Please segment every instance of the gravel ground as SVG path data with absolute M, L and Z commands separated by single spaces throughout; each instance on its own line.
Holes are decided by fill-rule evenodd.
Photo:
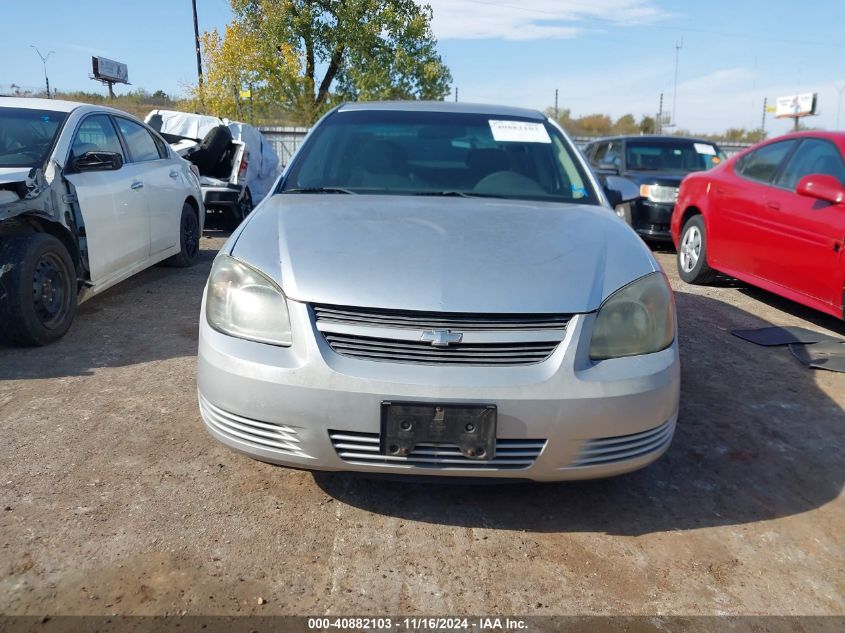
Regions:
M 42 349 L 0 349 L 0 522 L 0 614 L 464 614 L 845 614 L 845 552 L 843 548 L 845 455 L 845 375 L 804 369 L 785 349 L 763 349 L 730 336 L 730 329 L 770 324 L 801 325 L 845 335 L 845 325 L 765 293 L 730 283 L 708 288 L 689 287 L 677 281 L 672 253 L 657 254 L 676 285 L 684 366 L 682 408 L 675 444 L 661 460 L 643 471 L 615 479 L 555 485 L 484 486 L 405 484 L 291 470 L 253 461 L 219 445 L 204 432 L 195 401 L 195 357 L 201 289 L 223 234 L 204 237 L 201 263 L 191 270 L 153 268 L 83 305 L 66 339 Z

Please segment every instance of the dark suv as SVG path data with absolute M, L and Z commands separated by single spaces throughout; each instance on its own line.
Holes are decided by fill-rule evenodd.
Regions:
M 587 145 L 583 151 L 601 180 L 606 180 L 609 187 L 622 191 L 639 191 L 639 196 L 630 201 L 616 206 L 616 213 L 628 223 L 646 240 L 671 241 L 669 226 L 680 183 L 687 174 L 708 169 L 725 160 L 725 156 L 714 142 L 699 139 L 668 136 L 622 136 L 597 140 Z

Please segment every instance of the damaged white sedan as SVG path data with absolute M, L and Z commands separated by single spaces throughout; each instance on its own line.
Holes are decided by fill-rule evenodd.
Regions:
M 71 325 L 77 304 L 163 259 L 177 266 L 192 266 L 198 254 L 204 214 L 198 175 L 154 132 L 129 114 L 110 108 L 56 100 L 11 98 L 0 101 L 0 342 L 40 346 L 62 337 Z

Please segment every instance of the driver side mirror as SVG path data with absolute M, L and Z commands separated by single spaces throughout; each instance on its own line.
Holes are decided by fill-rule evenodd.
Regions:
M 80 157 L 74 157 L 70 164 L 70 168 L 74 172 L 111 171 L 120 169 L 123 165 L 123 158 L 121 154 L 115 152 L 95 151 L 84 152 Z
M 624 201 L 622 193 L 618 189 L 611 188 L 605 185 L 604 190 L 605 195 L 611 207 L 615 209 L 617 206 L 621 205 Z
M 845 202 L 845 187 L 838 179 L 833 176 L 824 174 L 810 174 L 801 178 L 796 187 L 796 194 L 809 197 L 828 202 L 832 204 L 840 204 Z

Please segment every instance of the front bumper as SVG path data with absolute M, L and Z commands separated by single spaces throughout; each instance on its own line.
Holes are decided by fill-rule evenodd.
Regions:
M 632 226 L 636 232 L 645 238 L 660 241 L 671 241 L 670 225 L 675 203 L 656 203 L 644 198 L 640 198 L 631 203 L 631 218 Z
M 514 367 L 477 367 L 405 364 L 365 361 L 342 356 L 331 350 L 316 328 L 308 306 L 289 300 L 294 345 L 285 349 L 230 337 L 213 330 L 206 322 L 203 301 L 198 356 L 198 388 L 201 414 L 209 432 L 223 443 L 254 458 L 272 463 L 317 470 L 465 477 L 484 477 L 548 481 L 612 476 L 642 468 L 664 453 L 671 442 L 677 416 L 680 386 L 680 368 L 677 343 L 656 354 L 591 363 L 587 354 L 594 315 L 576 315 L 569 323 L 565 339 L 547 360 L 533 365 Z M 386 400 L 443 403 L 491 403 L 498 407 L 497 456 L 489 462 L 469 460 L 446 450 L 429 449 L 422 457 L 384 458 L 371 446 L 378 442 L 381 403 Z

